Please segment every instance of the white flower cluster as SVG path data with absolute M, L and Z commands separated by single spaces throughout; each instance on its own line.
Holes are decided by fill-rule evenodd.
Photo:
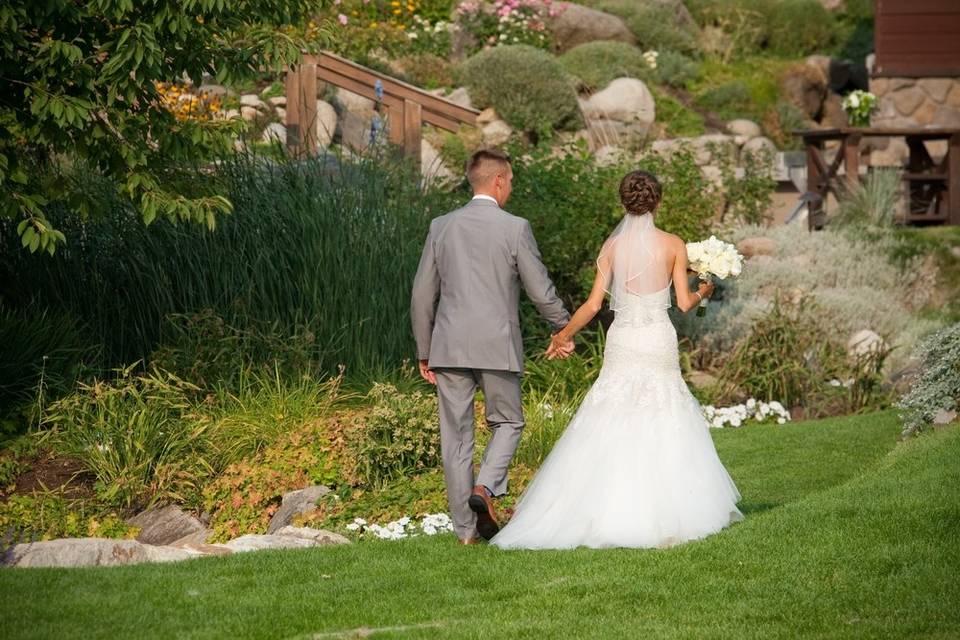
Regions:
M 717 408 L 711 405 L 702 406 L 703 413 L 711 428 L 722 428 L 726 426 L 739 427 L 751 420 L 757 423 L 765 423 L 774 421 L 778 424 L 784 424 L 791 419 L 789 412 L 779 401 L 761 402 L 751 398 L 745 403 L 728 407 Z
M 652 69 L 657 69 L 657 61 L 659 54 L 656 50 L 647 50 L 642 55 L 647 66 Z
M 686 245 L 690 267 L 703 278 L 712 275 L 720 279 L 724 279 L 729 276 L 738 276 L 742 272 L 743 256 L 739 253 L 734 245 L 720 240 L 711 235 L 709 239 L 699 242 L 693 242 Z
M 425 514 L 418 523 L 408 516 L 402 517 L 383 526 L 369 523 L 361 518 L 357 518 L 351 523 L 345 526 L 347 530 L 359 532 L 360 536 L 369 533 L 380 539 L 395 540 L 411 537 L 415 537 L 421 534 L 432 536 L 440 533 L 453 531 L 452 519 L 445 513 Z

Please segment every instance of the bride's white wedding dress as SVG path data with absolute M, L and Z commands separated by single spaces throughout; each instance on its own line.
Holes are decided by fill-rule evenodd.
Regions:
M 602 369 L 584 401 L 522 497 L 510 522 L 490 542 L 501 548 L 556 549 L 580 547 L 666 547 L 709 535 L 743 518 L 736 505 L 741 496 L 718 457 L 701 410 L 681 376 L 676 333 L 667 313 L 670 303 L 670 269 L 662 264 L 663 238 L 648 215 L 627 222 L 644 225 L 632 231 L 628 241 L 622 224 L 605 246 L 598 264 L 612 272 L 612 302 L 616 317 L 608 332 Z M 630 265 L 620 265 L 626 252 L 640 252 L 642 259 L 633 258 Z

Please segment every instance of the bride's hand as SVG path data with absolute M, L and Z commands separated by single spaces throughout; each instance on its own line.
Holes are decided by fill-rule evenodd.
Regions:
M 569 357 L 573 352 L 575 348 L 573 338 L 567 339 L 562 338 L 559 333 L 553 335 L 549 346 L 546 352 L 548 359 L 563 359 Z
M 703 282 L 698 286 L 698 291 L 704 300 L 712 296 L 714 292 L 715 286 L 713 282 Z

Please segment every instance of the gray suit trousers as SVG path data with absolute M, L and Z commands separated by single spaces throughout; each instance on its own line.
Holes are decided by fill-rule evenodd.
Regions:
M 496 496 L 504 495 L 507 491 L 509 465 L 519 442 L 524 425 L 521 397 L 520 375 L 516 372 L 478 369 L 440 368 L 435 370 L 439 404 L 441 446 L 448 501 L 456 535 L 462 539 L 476 536 L 476 516 L 466 503 L 475 485 L 484 485 Z M 484 393 L 487 425 L 491 431 L 491 438 L 484 452 L 479 473 L 474 479 L 473 457 L 475 437 L 474 430 L 474 396 L 478 385 Z

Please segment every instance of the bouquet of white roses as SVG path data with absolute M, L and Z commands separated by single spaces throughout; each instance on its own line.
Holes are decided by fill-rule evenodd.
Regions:
M 843 97 L 842 105 L 843 110 L 847 113 L 850 124 L 859 127 L 864 127 L 869 126 L 870 120 L 870 115 L 877 107 L 877 99 L 875 95 L 869 92 L 861 90 L 855 90 Z
M 690 268 L 698 273 L 700 279 L 709 282 L 715 277 L 721 280 L 739 275 L 742 269 L 743 257 L 733 244 L 719 240 L 714 235 L 706 240 L 699 242 L 687 243 L 686 247 Z M 698 316 L 704 315 L 707 300 L 703 299 L 698 310 Z

